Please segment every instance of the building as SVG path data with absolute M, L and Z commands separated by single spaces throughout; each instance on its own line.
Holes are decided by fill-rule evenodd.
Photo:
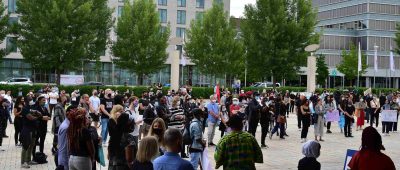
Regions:
M 349 50 L 350 44 L 361 45 L 361 49 L 367 56 L 367 62 L 368 67 L 365 74 L 360 77 L 360 85 L 368 87 L 390 87 L 399 88 L 400 66 L 400 57 L 396 53 L 394 57 L 396 71 L 392 72 L 389 68 L 389 52 L 391 48 L 395 49 L 397 46 L 394 40 L 396 29 L 396 25 L 400 20 L 400 0 L 313 0 L 313 6 L 318 9 L 318 20 L 317 31 L 322 31 L 320 47 L 316 54 L 321 54 L 325 55 L 325 59 L 330 69 L 331 76 L 328 85 L 331 87 L 337 87 L 342 85 L 343 81 L 343 74 L 337 71 L 336 67 L 341 61 L 341 56 L 342 50 Z M 377 48 L 378 54 L 378 71 L 374 71 L 374 48 Z
M 189 28 L 191 20 L 200 19 L 206 10 L 211 8 L 213 1 L 223 2 L 225 11 L 229 14 L 230 10 L 230 0 L 154 0 L 157 6 L 162 26 L 166 26 L 170 24 L 171 33 L 168 46 L 167 51 L 170 54 L 177 50 L 180 51 L 182 46 L 182 38 L 185 32 Z M 4 80 L 11 77 L 18 77 L 20 76 L 31 77 L 35 83 L 41 82 L 46 83 L 55 81 L 55 75 L 51 72 L 32 69 L 30 65 L 22 60 L 23 58 L 14 42 L 15 37 L 9 36 L 5 40 L 0 46 L 0 48 L 5 48 L 12 53 L 5 57 L 0 65 L 0 80 Z M 137 81 L 137 76 L 119 68 L 112 63 L 112 55 L 109 48 L 101 58 L 101 67 L 100 71 L 95 69 L 96 63 L 82 63 L 82 70 L 71 70 L 66 72 L 66 74 L 79 75 L 83 74 L 85 77 L 85 81 L 98 81 L 107 84 L 123 84 L 136 85 Z M 181 84 L 186 81 L 189 81 L 193 84 L 200 84 L 208 81 L 209 77 L 202 75 L 197 71 L 195 66 L 189 61 L 187 65 L 181 69 L 179 75 L 184 75 L 180 82 Z M 179 62 L 179 60 L 172 60 L 170 55 L 166 62 L 166 67 L 157 74 L 152 75 L 146 78 L 144 82 L 148 84 L 159 82 L 166 84 L 171 83 L 171 66 L 172 62 Z M 7 7 L 7 11 L 10 15 L 10 22 L 18 22 L 18 18 L 16 0 L 2 0 Z M 117 21 L 123 10 L 124 0 L 109 0 L 108 4 L 111 9 L 115 9 L 112 15 Z M 110 36 L 111 40 L 116 40 L 115 33 L 111 31 Z

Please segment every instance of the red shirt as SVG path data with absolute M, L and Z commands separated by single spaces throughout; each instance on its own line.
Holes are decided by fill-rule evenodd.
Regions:
M 348 165 L 349 166 L 351 170 L 394 170 L 396 169 L 394 164 L 390 157 L 380 152 L 372 151 L 368 150 L 365 150 L 355 153 Z
M 238 105 L 234 105 L 233 103 L 230 107 L 230 114 L 233 115 L 233 111 L 236 110 L 240 110 L 240 106 Z

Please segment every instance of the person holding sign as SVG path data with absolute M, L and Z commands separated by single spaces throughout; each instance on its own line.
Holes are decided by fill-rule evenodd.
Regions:
M 386 150 L 382 144 L 382 140 L 381 136 L 373 126 L 369 126 L 363 130 L 362 137 L 362 141 L 361 150 L 355 153 L 348 165 L 348 166 L 352 170 L 396 170 L 395 166 L 391 158 L 381 152 L 381 150 Z
M 392 122 L 387 121 L 382 118 L 382 132 L 384 136 L 389 136 L 389 132 L 392 128 Z M 384 110 L 391 110 L 391 107 L 388 100 L 386 100 L 384 105 L 383 105 L 381 109 Z
M 324 105 L 326 111 L 328 112 L 332 112 L 337 109 L 336 101 L 335 101 L 333 96 L 331 94 L 328 98 L 327 102 Z M 333 133 L 330 131 L 331 123 L 329 120 L 327 123 L 327 133 Z

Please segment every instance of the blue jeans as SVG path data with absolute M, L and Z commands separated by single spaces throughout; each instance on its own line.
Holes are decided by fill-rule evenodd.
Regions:
M 101 128 L 102 126 L 101 130 L 101 134 L 103 142 L 104 143 L 106 143 L 107 139 L 108 131 L 108 125 L 109 119 L 107 118 L 102 118 L 101 121 Z
M 202 152 L 193 152 L 191 153 L 190 154 L 190 162 L 195 170 L 196 170 L 198 169 L 199 161 L 202 155 Z

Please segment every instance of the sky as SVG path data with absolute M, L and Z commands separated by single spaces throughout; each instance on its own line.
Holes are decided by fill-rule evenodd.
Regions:
M 230 12 L 231 16 L 237 17 L 238 18 L 243 16 L 244 8 L 246 4 L 255 4 L 256 0 L 231 0 L 230 3 L 231 3 L 230 6 Z

